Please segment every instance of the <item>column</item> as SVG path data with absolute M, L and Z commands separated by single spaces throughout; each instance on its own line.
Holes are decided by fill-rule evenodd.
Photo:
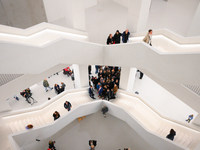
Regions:
M 130 68 L 128 81 L 127 88 L 128 93 L 129 92 L 133 92 L 133 91 L 135 80 L 137 69 L 135 68 Z
M 73 64 L 72 67 L 73 67 L 75 80 L 74 83 L 75 81 L 75 88 L 79 88 L 88 87 L 89 85 L 88 69 L 88 66 L 86 65 L 81 65 Z
M 146 25 L 148 18 L 149 11 L 151 3 L 151 0 L 129 0 L 128 3 L 128 13 L 127 26 L 127 30 L 128 28 L 130 32 L 138 32 L 145 31 L 146 29 Z
M 134 91 L 133 90 L 135 79 L 135 77 L 137 69 L 136 68 L 122 67 L 121 69 L 120 82 L 120 86 L 119 84 L 120 89 L 126 90 L 126 91 L 130 92 Z

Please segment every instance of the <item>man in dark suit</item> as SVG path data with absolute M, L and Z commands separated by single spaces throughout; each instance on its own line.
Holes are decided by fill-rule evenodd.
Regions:
M 64 104 L 64 108 L 68 110 L 69 112 L 71 110 L 72 106 L 70 102 L 66 101 Z

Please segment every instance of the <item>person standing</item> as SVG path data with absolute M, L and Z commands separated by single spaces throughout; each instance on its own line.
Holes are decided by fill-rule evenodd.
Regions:
M 61 84 L 60 92 L 63 92 L 65 89 L 66 86 L 62 81 Z
M 49 148 L 52 150 L 56 150 L 55 145 L 54 147 L 55 141 L 50 140 L 49 143 Z
M 189 115 L 188 119 L 186 120 L 189 124 L 190 122 L 193 118 L 193 114 L 192 114 L 190 115 Z
M 60 117 L 60 116 L 59 112 L 56 111 L 53 113 L 54 121 Z
M 130 39 L 129 38 L 130 33 L 128 29 L 127 29 L 123 32 L 122 37 L 123 44 L 124 43 L 128 43 L 126 42 Z
M 113 44 L 113 39 L 112 34 L 109 34 L 108 38 L 107 39 L 107 45 Z
M 54 89 L 50 87 L 48 82 L 46 78 L 44 81 L 43 79 L 43 85 L 45 88 L 46 92 L 48 92 L 47 87 L 51 90 Z
M 89 142 L 90 150 L 95 150 L 96 144 L 97 146 L 97 141 L 95 140 L 89 140 Z
M 99 95 L 98 97 L 102 98 L 100 97 L 102 97 L 103 89 L 101 85 L 100 86 L 98 91 Z
M 92 99 L 95 99 L 97 98 L 94 98 L 93 87 L 91 85 L 89 89 L 89 94 Z
M 104 117 L 105 119 L 106 117 L 106 112 L 108 112 L 108 107 L 104 106 L 101 111 L 103 113 Z
M 91 65 L 89 65 L 88 68 L 88 73 L 90 76 L 91 72 Z
M 144 38 L 143 41 L 151 46 L 152 46 L 152 36 L 153 30 L 151 29 L 150 28 L 147 34 Z
M 95 74 L 97 74 L 99 69 L 99 66 L 97 65 L 95 65 Z
M 119 31 L 118 29 L 115 34 L 113 39 L 115 42 L 115 44 L 120 44 L 120 36 L 122 36 L 122 35 Z
M 117 84 L 115 84 L 113 89 L 114 93 L 115 96 L 118 90 L 118 88 Z
M 64 108 L 69 111 L 71 110 L 72 106 L 70 102 L 66 101 L 64 104 Z
M 56 93 L 59 94 L 60 94 L 60 88 L 58 84 L 55 84 L 54 87 Z

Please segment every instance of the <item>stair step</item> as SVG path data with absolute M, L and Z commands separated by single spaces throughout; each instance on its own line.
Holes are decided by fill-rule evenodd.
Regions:
M 34 118 L 33 118 L 38 126 L 41 126 L 42 125 L 38 119 L 36 115 Z
M 34 125 L 28 117 L 26 120 L 26 121 L 28 124 L 26 125 L 31 124 L 34 126 Z
M 168 127 L 165 126 L 164 128 L 160 133 L 160 134 L 162 137 L 165 133 L 166 135 L 166 137 L 169 133 Z
M 20 121 L 19 119 L 18 124 L 21 129 L 21 131 L 25 130 L 25 126 L 23 124 L 21 120 Z
M 14 125 L 12 121 L 11 123 L 8 124 L 12 132 L 15 133 L 17 132 L 17 130 Z
M 160 133 L 164 128 L 166 126 L 162 125 L 156 132 L 157 134 L 161 134 Z
M 180 145 L 184 145 L 183 144 L 189 137 L 186 133 L 179 142 Z
M 42 125 L 45 125 L 46 123 L 44 119 L 40 116 L 38 116 L 38 119 Z
M 24 118 L 24 120 L 22 120 L 22 124 L 24 125 L 24 129 L 28 124 L 27 122 Z
M 15 127 L 17 130 L 17 132 L 20 132 L 21 130 L 20 126 L 19 126 L 17 121 L 16 121 L 13 123 Z
M 183 145 L 183 146 L 188 147 L 189 144 L 193 141 L 193 137 L 191 136 L 190 135 L 189 139 L 187 139 Z
M 179 143 L 182 138 L 182 137 L 185 135 L 181 132 L 178 133 L 177 131 L 177 135 L 174 137 L 176 137 L 174 141 L 178 143 Z
M 38 125 L 33 118 L 32 116 L 30 119 L 30 121 L 31 121 L 33 126 L 35 127 L 39 126 Z

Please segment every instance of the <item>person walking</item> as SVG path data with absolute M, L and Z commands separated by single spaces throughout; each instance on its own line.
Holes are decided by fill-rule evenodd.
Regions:
M 189 124 L 190 122 L 193 118 L 193 114 L 192 114 L 190 115 L 189 115 L 188 119 L 186 120 Z
M 153 30 L 151 29 L 149 29 L 147 34 L 144 38 L 143 41 L 151 46 L 152 46 L 152 36 Z
M 46 92 L 48 92 L 47 87 L 51 90 L 54 89 L 50 87 L 48 82 L 46 78 L 43 82 L 43 86 L 45 87 Z

